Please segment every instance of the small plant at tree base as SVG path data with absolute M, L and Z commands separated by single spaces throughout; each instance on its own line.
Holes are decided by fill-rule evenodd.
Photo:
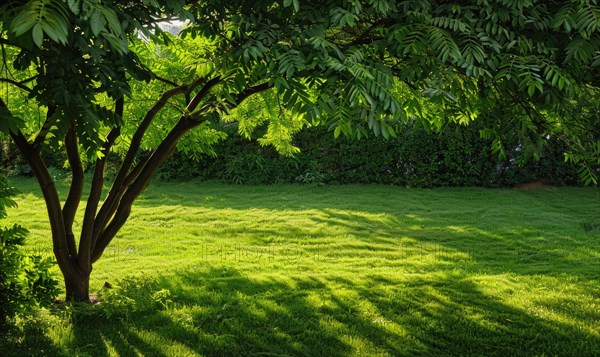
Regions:
M 28 231 L 24 228 L 15 224 L 12 228 L 0 228 L 0 332 L 5 331 L 11 321 L 15 316 L 30 313 L 34 308 L 51 304 L 58 292 L 57 281 L 53 279 L 49 271 L 52 264 L 49 258 L 43 258 L 37 255 L 28 255 L 20 250 L 24 243 Z M 16 192 L 12 189 L 8 188 L 5 178 L 0 177 L 0 218 L 4 218 L 6 214 L 6 207 L 14 204 L 10 197 Z
M 123 317 L 127 318 L 129 314 L 144 313 L 163 309 L 171 303 L 171 292 L 167 289 L 161 288 L 157 279 L 153 277 L 131 276 L 123 279 L 118 282 L 114 288 L 110 288 L 102 289 L 99 293 L 100 305 L 102 314 L 107 318 L 115 317 Z

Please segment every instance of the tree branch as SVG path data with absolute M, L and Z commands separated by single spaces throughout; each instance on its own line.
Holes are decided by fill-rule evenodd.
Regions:
M 157 75 L 158 74 L 152 73 L 155 79 L 159 81 L 170 85 L 174 87 L 178 87 L 179 85 L 176 83 L 170 80 Z
M 132 204 L 139 195 L 145 189 L 160 166 L 169 155 L 175 150 L 177 142 L 188 132 L 202 123 L 199 121 L 192 120 L 188 117 L 182 117 L 179 121 L 146 162 L 139 174 L 131 185 L 129 185 L 119 201 L 116 210 L 112 219 L 100 233 L 94 246 L 91 258 L 92 263 L 98 260 L 110 242 L 125 223 L 130 215 Z
M 145 166 L 148 162 L 152 155 L 149 154 L 142 158 L 134 168 L 127 176 L 124 181 L 123 185 L 125 186 L 129 186 L 139 175 L 141 171 Z
M 130 171 L 140 147 L 144 135 L 156 115 L 166 104 L 169 99 L 178 94 L 185 94 L 202 83 L 203 79 L 199 79 L 188 86 L 181 86 L 165 92 L 157 102 L 147 113 L 141 124 L 133 135 L 129 149 L 107 197 L 102 206 L 96 218 L 93 231 L 94 239 L 97 239 L 102 231 L 117 209 L 128 185 L 136 178 L 138 173 L 142 170 L 148 161 L 144 160 L 140 161 L 132 171 L 135 175 L 131 176 Z M 219 82 L 218 77 L 207 82 L 188 104 L 187 108 L 195 108 L 211 89 Z
M 75 239 L 73 232 L 73 223 L 82 195 L 84 180 L 84 173 L 83 168 L 79 154 L 77 137 L 76 132 L 76 126 L 77 124 L 74 120 L 65 138 L 65 147 L 69 164 L 72 174 L 72 181 L 68 195 L 62 210 L 64 223 L 67 239 L 67 243 L 69 247 L 69 254 L 72 256 L 76 256 L 77 252 L 76 250 Z
M 19 131 L 10 131 L 10 136 L 22 155 L 27 161 L 33 172 L 37 180 L 43 194 L 48 214 L 52 237 L 53 247 L 53 251 L 63 275 L 72 274 L 76 271 L 75 265 L 73 263 L 75 257 L 69 253 L 69 245 L 66 239 L 66 233 L 59 195 L 53 180 L 40 154 L 38 149 L 28 142 L 24 135 Z M 8 108 L 0 97 L 0 108 L 8 110 Z
M 107 155 L 110 149 L 120 134 L 120 128 L 116 127 L 111 130 L 107 137 L 105 144 L 101 150 L 104 155 L 96 161 L 94 173 L 90 188 L 90 192 L 84 215 L 84 219 L 80 241 L 79 262 L 81 267 L 87 271 L 91 269 L 92 260 L 90 259 L 96 238 L 93 233 L 94 224 L 99 202 L 101 197 L 104 180 L 104 174 Z
M 19 149 L 24 158 L 27 160 L 34 174 L 37 179 L 45 200 L 51 228 L 54 253 L 60 268 L 63 273 L 69 273 L 73 272 L 72 260 L 74 257 L 69 254 L 69 247 L 66 240 L 66 234 L 59 196 L 52 178 L 47 169 L 38 151 L 34 149 L 21 132 L 11 132 L 10 135 L 13 141 Z
M 90 258 L 95 241 L 95 237 L 93 234 L 94 225 L 99 203 L 102 193 L 104 182 L 105 167 L 109 152 L 116 140 L 120 135 L 120 127 L 118 126 L 112 129 L 107 136 L 102 148 L 100 149 L 101 157 L 96 160 L 96 162 L 86 207 L 80 240 L 79 265 L 87 272 L 91 272 L 91 260 Z M 123 117 L 124 105 L 124 98 L 116 100 L 115 113 L 116 116 Z
M 51 117 L 54 115 L 56 108 L 52 107 L 48 107 L 48 108 L 45 121 L 36 137 L 32 145 L 33 149 L 39 151 L 41 145 L 44 141 L 51 128 L 50 121 Z
M 208 81 L 200 90 L 191 100 L 187 105 L 186 109 L 189 114 L 194 111 L 200 103 L 215 85 L 217 85 L 220 81 L 220 77 L 216 77 Z
M 98 238 L 99 233 L 103 228 L 114 212 L 115 207 L 123 193 L 124 188 L 123 183 L 130 170 L 138 153 L 144 135 L 155 117 L 162 108 L 167 104 L 168 100 L 178 94 L 183 94 L 188 90 L 188 86 L 181 86 L 164 92 L 160 99 L 148 111 L 132 137 L 129 148 L 106 198 L 95 219 L 93 231 L 94 240 Z
M 344 44 L 338 43 L 337 44 L 342 51 L 346 50 L 354 46 L 358 45 L 371 44 L 382 39 L 380 35 L 375 31 L 379 28 L 389 26 L 394 23 L 394 19 L 384 18 L 382 19 L 372 21 L 368 28 L 364 29 L 358 33 L 349 33 L 345 31 L 353 40 Z
M 0 82 L 8 83 L 13 85 L 29 93 L 31 92 L 31 89 L 23 84 L 23 82 L 20 82 L 6 78 L 0 78 Z
M 274 87 L 267 82 L 261 84 L 250 87 L 240 93 L 235 97 L 236 101 L 236 103 L 227 102 L 231 110 L 232 109 L 233 109 L 240 105 L 244 100 L 253 95 L 270 89 Z
M 198 119 L 198 113 L 194 112 L 197 107 L 214 86 L 219 83 L 220 79 L 216 78 L 205 84 L 203 88 L 193 97 L 187 107 L 190 116 L 183 116 L 165 138 L 151 156 L 139 163 L 134 170 L 135 176 L 127 178 L 133 182 L 126 186 L 114 207 L 114 215 L 111 213 L 112 220 L 98 232 L 98 238 L 95 244 L 91 259 L 92 263 L 98 260 L 110 242 L 125 223 L 130 214 L 133 203 L 138 196 L 144 191 L 159 168 L 166 158 L 170 156 L 175 149 L 178 141 L 189 131 L 203 123 L 209 116 L 205 116 Z M 237 104 L 229 103 L 232 108 L 234 108 L 250 96 L 272 88 L 267 82 L 251 87 L 239 94 L 236 98 Z

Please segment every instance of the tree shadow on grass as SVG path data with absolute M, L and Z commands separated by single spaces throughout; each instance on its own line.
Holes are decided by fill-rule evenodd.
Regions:
M 449 274 L 435 279 L 418 277 L 401 281 L 379 276 L 370 277 L 365 283 L 353 286 L 361 300 L 368 300 L 385 319 L 402 327 L 404 331 L 411 331 L 425 349 L 419 352 L 440 355 L 496 355 L 500 356 L 531 355 L 558 355 L 589 356 L 595 355 L 600 348 L 600 335 L 582 331 L 576 322 L 567 323 L 536 316 L 530 312 L 507 304 L 495 297 L 486 294 L 467 277 L 461 274 Z M 395 351 L 402 350 L 404 346 L 397 344 L 393 334 L 387 334 L 388 346 Z M 389 286 L 385 292 L 373 290 L 369 287 L 376 284 Z
M 0 353 L 3 357 L 22 356 L 61 356 L 65 354 L 62 349 L 54 345 L 52 341 L 45 333 L 49 327 L 39 319 L 33 318 L 22 322 L 18 326 L 12 326 L 6 331 L 0 332 Z
M 594 228 L 600 214 L 600 206 L 593 204 L 598 191 L 579 189 L 551 189 L 525 192 L 506 190 L 466 189 L 409 190 L 383 186 L 336 186 L 334 191 L 326 187 L 310 187 L 295 185 L 245 187 L 194 182 L 156 184 L 156 189 L 147 191 L 136 204 L 133 218 L 139 219 L 149 235 L 158 231 L 165 232 L 163 240 L 172 244 L 177 224 L 197 225 L 196 242 L 200 246 L 233 242 L 240 231 L 252 240 L 251 244 L 261 245 L 294 243 L 308 249 L 320 249 L 321 244 L 356 252 L 387 252 L 391 259 L 395 250 L 404 250 L 409 253 L 419 251 L 421 255 L 435 251 L 441 263 L 445 255 L 460 254 L 469 255 L 475 262 L 479 271 L 491 274 L 511 272 L 522 275 L 562 276 L 565 272 L 585 280 L 600 280 L 600 234 Z M 178 221 L 181 207 L 203 213 L 212 212 L 211 218 L 202 220 L 203 225 L 193 221 L 196 217 L 187 217 L 190 221 Z M 570 226 L 580 226 L 580 232 L 573 234 L 573 228 L 566 234 L 557 233 L 551 225 L 553 221 L 560 222 L 559 228 L 564 229 L 562 220 L 582 220 Z M 355 239 L 342 242 L 327 240 L 327 236 L 321 233 L 324 227 L 334 227 L 336 232 Z M 586 202 L 579 202 L 575 199 L 564 202 L 563 190 L 570 190 Z M 22 180 L 24 191 L 39 194 L 32 181 Z M 303 224 L 285 224 L 286 215 L 304 218 Z M 156 213 L 144 215 L 143 208 L 161 206 L 162 216 Z M 236 215 L 236 211 L 243 212 L 256 209 L 256 215 Z M 268 218 L 264 223 L 258 219 L 261 215 Z M 168 229 L 163 229 L 163 221 L 167 221 Z M 118 236 L 113 245 L 121 243 Z M 202 241 L 202 235 L 211 237 Z
M 82 320 L 74 325 L 73 338 L 67 350 L 82 355 L 102 356 L 107 354 L 162 356 L 179 355 L 302 356 L 391 355 L 558 355 L 591 356 L 600 351 L 600 336 L 588 333 L 572 324 L 542 319 L 487 295 L 465 276 L 454 274 L 432 278 L 367 275 L 356 278 L 345 276 L 264 276 L 250 279 L 235 269 L 214 267 L 181 271 L 177 274 L 160 278 L 156 288 L 168 288 L 172 293 L 172 301 L 166 309 L 133 313 L 128 316 L 101 321 Z
M 82 354 L 101 356 L 112 354 L 127 355 L 138 354 L 156 356 L 187 355 L 232 355 L 245 356 L 249 355 L 318 356 L 347 355 L 351 350 L 334 332 L 321 328 L 319 308 L 307 302 L 306 297 L 311 290 L 323 289 L 323 284 L 309 278 L 299 281 L 275 280 L 254 281 L 240 275 L 236 270 L 224 268 L 198 272 L 186 271 L 176 275 L 161 278 L 156 284 L 155 289 L 165 288 L 172 292 L 172 301 L 166 309 L 145 309 L 141 307 L 134 307 L 138 312 L 120 314 L 107 319 L 103 315 L 75 314 L 73 324 L 73 337 L 67 349 Z

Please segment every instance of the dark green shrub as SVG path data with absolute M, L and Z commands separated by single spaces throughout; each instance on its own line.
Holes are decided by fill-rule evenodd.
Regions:
M 17 315 L 30 313 L 36 307 L 49 305 L 58 293 L 57 282 L 48 272 L 52 264 L 49 259 L 44 259 L 39 256 L 24 254 L 21 249 L 28 231 L 22 227 L 15 225 L 9 228 L 0 228 L 0 331 L 5 330 L 12 319 Z M 4 177 L 0 177 L 0 218 L 4 218 L 6 214 L 6 207 L 14 204 L 10 197 L 16 192 L 8 186 Z
M 520 150 L 518 143 L 507 150 L 507 160 L 501 160 L 491 151 L 490 142 L 480 137 L 480 128 L 476 125 L 463 126 L 456 124 L 450 124 L 439 133 L 408 125 L 398 130 L 397 137 L 388 140 L 378 137 L 370 137 L 359 140 L 339 138 L 334 140 L 332 133 L 324 127 L 307 128 L 296 135 L 294 144 L 302 150 L 296 157 L 285 157 L 278 154 L 273 148 L 260 146 L 257 142 L 244 139 L 235 134 L 235 128 L 230 129 L 229 137 L 215 146 L 219 157 L 202 156 L 199 161 L 194 161 L 179 152 L 166 162 L 160 176 L 167 179 L 187 179 L 220 180 L 233 183 L 266 184 L 280 183 L 387 184 L 409 187 L 441 187 L 474 186 L 485 187 L 512 186 L 526 182 L 539 180 L 556 185 L 574 185 L 578 183 L 576 167 L 563 161 L 564 146 L 558 137 L 548 138 L 538 160 Z

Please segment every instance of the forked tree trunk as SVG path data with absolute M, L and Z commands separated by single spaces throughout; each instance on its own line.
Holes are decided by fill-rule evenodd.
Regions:
M 40 146 L 50 128 L 46 128 L 55 110 L 49 106 L 46 122 L 38 135 L 32 142 L 20 131 L 10 132 L 11 137 L 30 166 L 40 186 L 46 204 L 52 236 L 55 257 L 64 277 L 66 293 L 66 301 L 90 301 L 89 284 L 93 263 L 97 261 L 129 217 L 133 202 L 146 188 L 162 163 L 175 150 L 177 142 L 188 132 L 210 118 L 212 114 L 203 115 L 203 109 L 196 110 L 214 86 L 220 82 L 220 76 L 206 81 L 199 79 L 188 85 L 180 86 L 165 92 L 157 102 L 147 113 L 133 136 L 127 153 L 115 180 L 103 203 L 99 206 L 104 182 L 104 170 L 107 154 L 120 134 L 120 126 L 112 128 L 100 150 L 103 155 L 96 162 L 84 216 L 79 246 L 77 247 L 73 230 L 74 219 L 81 200 L 84 183 L 84 174 L 80 156 L 76 127 L 78 122 L 73 121 L 64 139 L 67 156 L 73 175 L 70 190 L 63 206 L 52 178 L 40 154 Z M 180 94 L 188 95 L 201 84 L 200 90 L 188 101 L 186 108 L 188 115 L 183 115 L 150 156 L 146 159 L 135 162 L 143 137 L 155 116 L 166 104 L 171 97 Z M 237 95 L 235 101 L 228 103 L 229 108 L 233 109 L 248 97 L 271 88 L 267 82 L 248 88 Z M 123 99 L 117 99 L 115 106 L 115 116 L 123 117 Z M 8 108 L 0 97 L 0 109 Z

